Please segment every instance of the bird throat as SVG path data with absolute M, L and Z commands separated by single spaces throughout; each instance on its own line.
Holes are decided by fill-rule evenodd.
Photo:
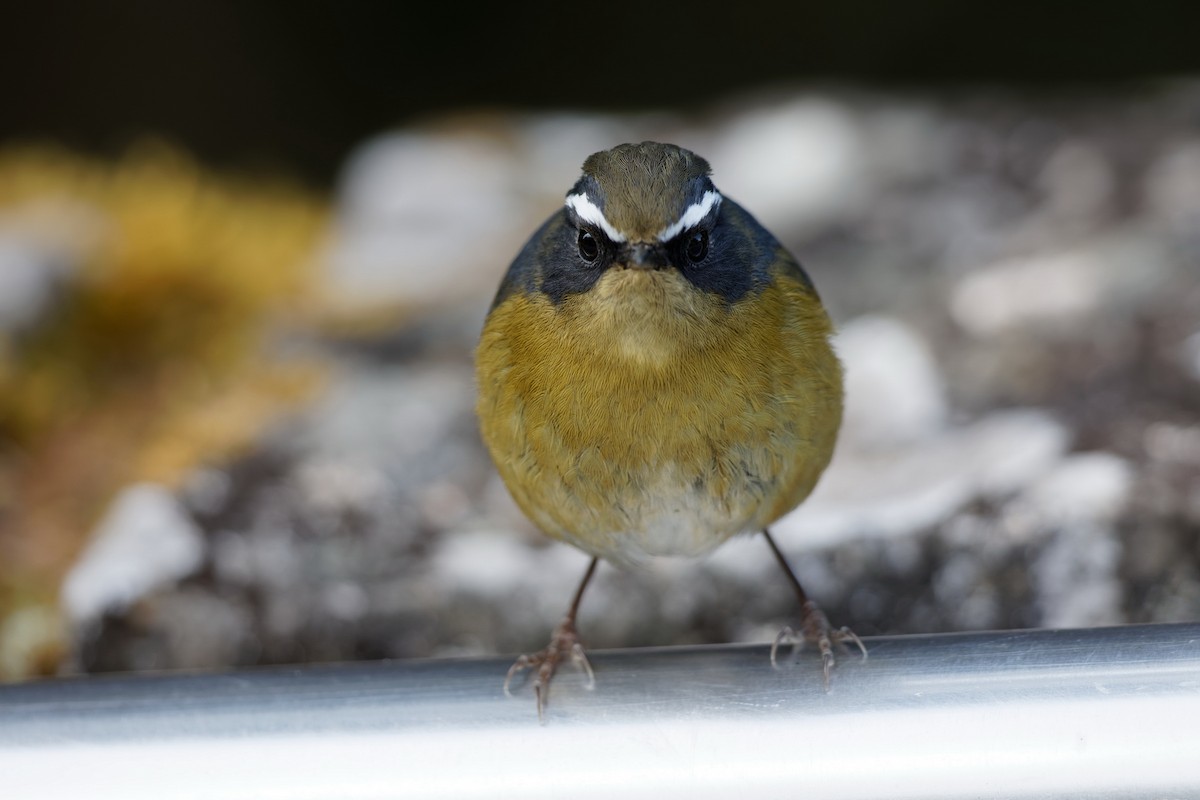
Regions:
M 616 267 L 608 269 L 591 291 L 570 298 L 562 307 L 563 323 L 585 341 L 605 352 L 608 356 L 632 365 L 656 369 L 665 368 L 684 354 L 704 348 L 724 327 L 729 315 L 729 305 L 721 298 L 697 288 L 673 268 L 652 270 Z

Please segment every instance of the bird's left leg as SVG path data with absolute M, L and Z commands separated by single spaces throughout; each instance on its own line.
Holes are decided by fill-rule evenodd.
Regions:
M 806 642 L 816 645 L 821 655 L 825 687 L 829 691 L 831 671 L 835 664 L 834 644 L 845 650 L 847 642 L 853 642 L 859 649 L 866 660 L 867 649 L 859 637 L 847 627 L 833 629 L 824 613 L 815 602 L 809 599 L 798 579 L 766 528 L 762 532 L 769 546 L 792 586 L 801 605 L 800 631 L 788 626 L 781 630 L 772 645 L 770 657 L 772 666 L 776 666 L 776 654 L 781 643 L 792 641 L 795 650 Z

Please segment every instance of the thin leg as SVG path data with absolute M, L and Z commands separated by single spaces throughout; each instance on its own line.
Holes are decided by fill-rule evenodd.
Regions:
M 598 559 L 593 557 L 575 593 L 568 610 L 562 621 L 553 631 L 549 645 L 537 653 L 521 655 L 509 669 L 504 682 L 504 693 L 510 694 L 509 687 L 514 676 L 527 668 L 536 668 L 534 684 L 539 721 L 544 722 L 544 710 L 549 684 L 561 662 L 568 658 L 587 674 L 587 688 L 591 689 L 594 685 L 594 674 L 576 630 L 575 621 L 584 591 L 596 570 Z
M 794 590 L 801 606 L 800 633 L 789 626 L 780 631 L 772 645 L 770 657 L 772 666 L 776 666 L 776 655 L 781 642 L 792 641 L 795 652 L 804 641 L 815 644 L 821 654 L 825 687 L 829 691 L 831 671 L 836 661 L 832 646 L 837 645 L 845 651 L 845 642 L 853 642 L 860 650 L 864 659 L 868 656 L 866 647 L 857 635 L 846 626 L 833 631 L 827 618 L 815 602 L 809 599 L 798 579 L 766 528 L 763 535 Z

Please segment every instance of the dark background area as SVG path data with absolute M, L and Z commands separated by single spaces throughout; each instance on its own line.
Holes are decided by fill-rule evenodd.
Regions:
M 98 154 L 113 153 L 147 132 L 166 136 L 213 165 L 280 170 L 325 186 L 350 148 L 372 133 L 446 110 L 473 108 L 690 109 L 746 89 L 792 82 L 853 84 L 959 92 L 986 85 L 1026 92 L 1088 91 L 1167 78 L 1200 69 L 1195 2 L 1088 2 L 1027 3 L 913 2 L 729 3 L 681 9 L 647 3 L 515 5 L 483 12 L 459 3 L 248 3 L 237 0 L 167 3 L 152 1 L 8 3 L 0 30 L 0 78 L 5 108 L 0 117 L 0 142 L 45 138 Z

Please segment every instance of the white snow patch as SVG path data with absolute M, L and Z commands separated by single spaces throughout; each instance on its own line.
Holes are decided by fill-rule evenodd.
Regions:
M 201 531 L 168 490 L 156 484 L 137 484 L 126 489 L 118 496 L 95 531 L 89 544 L 66 578 L 62 590 L 62 603 L 69 619 L 76 624 L 85 623 L 109 611 L 122 609 L 155 589 L 187 576 L 200 566 L 205 551 Z

